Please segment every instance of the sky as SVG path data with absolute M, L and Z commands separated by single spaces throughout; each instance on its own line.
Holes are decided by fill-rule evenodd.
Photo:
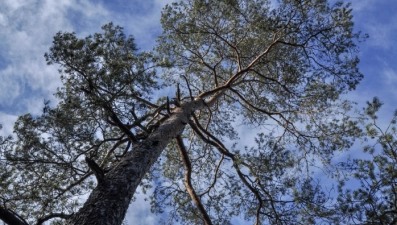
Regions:
M 154 46 L 156 38 L 161 32 L 161 26 L 159 22 L 162 7 L 172 0 L 56 0 L 1 0 L 0 7 L 0 122 L 3 126 L 0 135 L 7 135 L 12 133 L 12 128 L 17 116 L 27 113 L 38 114 L 42 112 L 44 98 L 57 102 L 52 95 L 61 84 L 56 66 L 47 66 L 43 55 L 51 45 L 53 36 L 59 31 L 74 31 L 80 38 L 100 31 L 101 26 L 111 21 L 115 24 L 124 27 L 125 34 L 132 34 L 135 38 L 138 48 L 149 51 Z M 351 0 L 356 31 L 369 34 L 370 38 L 360 44 L 360 69 L 364 76 L 363 80 L 356 89 L 343 97 L 349 100 L 356 101 L 358 110 L 365 106 L 365 102 L 370 100 L 375 96 L 379 97 L 384 104 L 380 112 L 380 122 L 385 124 L 390 120 L 397 105 L 397 0 Z M 144 196 L 137 194 L 137 201 L 131 205 L 127 215 L 127 221 L 131 224 L 156 224 L 157 218 L 149 212 L 149 203 L 144 201 Z

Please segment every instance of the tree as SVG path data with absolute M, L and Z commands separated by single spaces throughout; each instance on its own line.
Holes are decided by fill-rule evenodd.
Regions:
M 62 221 L 67 224 L 121 224 L 133 196 L 140 183 L 146 191 L 154 182 L 156 186 L 151 201 L 154 212 L 161 213 L 165 207 L 171 207 L 169 222 L 216 224 L 229 224 L 231 217 L 241 215 L 257 224 L 313 224 L 319 221 L 335 221 L 333 214 L 337 212 L 311 173 L 320 160 L 327 169 L 334 151 L 348 149 L 357 135 L 357 126 L 345 115 L 351 108 L 351 102 L 338 100 L 340 95 L 354 89 L 363 76 L 357 69 L 357 44 L 361 37 L 359 33 L 354 33 L 350 6 L 340 2 L 330 7 L 326 0 L 282 0 L 272 9 L 269 1 L 253 0 L 246 1 L 230 0 L 211 1 L 185 0 L 164 7 L 161 22 L 164 30 L 153 53 L 138 51 L 131 36 L 126 37 L 121 28 L 110 23 L 102 27 L 103 33 L 80 39 L 73 33 L 60 32 L 55 35 L 53 45 L 45 57 L 48 63 L 59 65 L 63 85 L 55 95 L 60 101 L 54 108 L 45 100 L 42 116 L 22 115 L 17 121 L 14 128 L 17 139 L 3 154 L 7 163 L 2 165 L 9 174 L 0 188 L 1 204 L 0 218 L 7 223 L 7 215 L 11 215 L 22 224 Z M 255 147 L 241 149 L 238 145 L 239 133 L 234 129 L 237 125 L 269 132 L 258 133 Z M 156 97 L 156 91 L 168 85 L 176 88 L 175 96 Z M 155 74 L 158 67 L 163 67 L 161 79 Z M 83 204 L 81 196 L 88 193 L 89 197 Z
M 382 125 L 378 123 L 378 118 L 377 114 L 382 104 L 378 98 L 374 98 L 372 102 L 367 102 L 367 106 L 364 110 L 366 116 L 370 121 L 367 125 L 365 131 L 366 136 L 375 141 L 363 147 L 363 151 L 370 154 L 371 158 L 357 158 L 341 164 L 342 168 L 351 175 L 349 177 L 359 183 L 359 188 L 345 188 L 346 180 L 340 181 L 338 202 L 341 210 L 340 214 L 344 216 L 349 223 L 360 224 L 372 224 L 389 225 L 397 223 L 397 188 L 396 190 L 397 180 L 396 168 L 397 162 L 397 143 L 396 139 L 397 131 L 395 126 L 397 115 L 396 111 L 390 123 L 386 125 L 384 130 Z

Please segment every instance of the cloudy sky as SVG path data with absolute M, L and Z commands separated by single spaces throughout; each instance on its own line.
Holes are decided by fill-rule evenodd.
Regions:
M 172 0 L 56 0 L 1 0 L 0 7 L 0 123 L 4 128 L 0 131 L 0 135 L 12 133 L 12 126 L 18 115 L 28 113 L 41 114 L 44 99 L 53 99 L 52 95 L 60 84 L 56 66 L 47 66 L 43 56 L 50 46 L 55 33 L 59 31 L 75 31 L 79 37 L 84 37 L 99 31 L 102 25 L 111 21 L 125 28 L 125 34 L 131 34 L 135 37 L 137 45 L 140 49 L 149 50 L 154 46 L 156 37 L 161 33 L 161 27 L 159 21 L 161 8 Z M 358 102 L 358 108 L 364 107 L 366 101 L 378 96 L 385 104 L 382 110 L 380 118 L 386 122 L 390 119 L 397 106 L 397 0 L 351 0 L 356 29 L 369 34 L 370 38 L 361 44 L 360 58 L 361 58 L 360 68 L 365 78 L 355 91 L 348 94 L 345 98 Z M 143 197 L 139 196 L 136 203 L 130 207 L 127 217 L 131 224 L 156 224 L 157 219 L 148 211 L 149 204 L 143 201 Z

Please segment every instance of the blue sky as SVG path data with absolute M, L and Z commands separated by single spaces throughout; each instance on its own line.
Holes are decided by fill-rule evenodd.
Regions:
M 79 37 L 83 37 L 100 31 L 102 25 L 111 21 L 125 28 L 125 34 L 132 34 L 135 38 L 138 47 L 143 50 L 150 50 L 155 43 L 155 39 L 161 32 L 161 27 L 159 21 L 161 8 L 172 0 L 84 0 L 2 0 L 0 6 L 0 124 L 4 124 L 0 135 L 12 133 L 12 126 L 18 115 L 26 113 L 41 114 L 44 99 L 50 99 L 54 100 L 52 95 L 61 84 L 56 66 L 47 66 L 43 56 L 50 46 L 55 33 L 59 31 L 75 31 Z M 361 58 L 360 68 L 365 77 L 357 89 L 343 97 L 358 102 L 357 108 L 363 108 L 366 101 L 378 96 L 385 104 L 381 111 L 380 120 L 384 123 L 388 122 L 397 106 L 397 0 L 351 0 L 356 28 L 371 37 L 361 44 L 360 58 Z M 137 201 L 131 206 L 126 219 L 135 224 L 156 224 L 157 219 L 149 213 L 149 204 L 143 201 L 143 197 L 139 195 Z

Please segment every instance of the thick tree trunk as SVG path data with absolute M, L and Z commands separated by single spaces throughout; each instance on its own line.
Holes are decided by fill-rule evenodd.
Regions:
M 66 224 L 71 225 L 121 225 L 132 198 L 143 177 L 158 158 L 163 150 L 173 138 L 181 134 L 188 122 L 190 116 L 193 111 L 206 107 L 206 103 L 202 99 L 197 99 L 191 102 L 184 103 L 178 108 L 173 111 L 170 117 L 155 130 L 147 139 L 133 147 L 132 151 L 126 155 L 120 163 L 106 175 L 103 181 L 93 190 L 88 199 L 80 210 L 69 219 Z

